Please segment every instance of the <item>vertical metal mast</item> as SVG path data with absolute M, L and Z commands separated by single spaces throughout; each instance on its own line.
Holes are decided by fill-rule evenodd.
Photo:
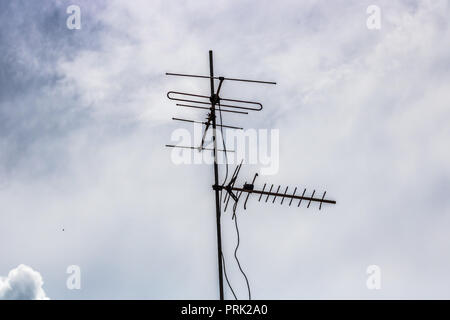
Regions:
M 223 281 L 222 253 L 221 236 L 221 225 L 220 221 L 221 215 L 220 203 L 219 194 L 219 188 L 216 187 L 219 185 L 218 178 L 217 149 L 216 132 L 216 124 L 215 109 L 215 105 L 217 101 L 215 92 L 214 87 L 214 81 L 213 58 L 213 53 L 211 49 L 209 52 L 210 74 L 211 100 L 211 112 L 213 135 L 213 139 L 214 171 L 214 177 L 215 181 L 214 186 L 215 193 L 216 211 L 217 234 L 218 256 L 219 285 L 220 296 L 220 300 L 224 300 Z

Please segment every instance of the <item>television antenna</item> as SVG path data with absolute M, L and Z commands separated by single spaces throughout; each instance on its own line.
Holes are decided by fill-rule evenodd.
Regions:
M 220 300 L 224 300 L 223 279 L 223 275 L 224 267 L 222 263 L 223 256 L 222 251 L 221 226 L 221 206 L 219 192 L 226 191 L 224 199 L 225 206 L 224 211 L 225 212 L 231 198 L 234 202 L 233 219 L 235 219 L 235 209 L 242 195 L 245 194 L 244 209 L 246 210 L 247 206 L 247 202 L 252 194 L 259 195 L 258 202 L 264 197 L 266 203 L 273 196 L 271 200 L 274 204 L 277 198 L 281 198 L 280 204 L 287 203 L 289 207 L 294 200 L 298 200 L 297 206 L 299 207 L 304 200 L 308 209 L 313 201 L 319 204 L 320 211 L 323 203 L 332 204 L 336 204 L 337 201 L 326 199 L 326 191 L 324 191 L 321 197 L 315 197 L 316 192 L 315 190 L 309 195 L 306 194 L 306 187 L 301 193 L 297 194 L 297 186 L 292 193 L 288 192 L 288 187 L 284 188 L 284 192 L 280 192 L 280 184 L 274 192 L 273 184 L 266 190 L 266 182 L 261 190 L 255 189 L 254 184 L 258 174 L 255 174 L 251 183 L 246 182 L 240 187 L 235 186 L 236 181 L 242 166 L 242 161 L 236 168 L 228 184 L 219 185 L 219 179 L 217 157 L 217 152 L 235 152 L 231 150 L 221 149 L 217 149 L 216 132 L 217 127 L 236 129 L 242 129 L 244 128 L 216 123 L 216 105 L 219 105 L 219 112 L 223 112 L 239 114 L 247 114 L 253 111 L 262 111 L 263 105 L 259 102 L 235 99 L 222 98 L 219 94 L 225 81 L 247 82 L 271 85 L 276 85 L 277 82 L 244 79 L 223 77 L 214 75 L 213 60 L 213 53 L 210 49 L 209 55 L 210 76 L 178 73 L 165 73 L 169 76 L 174 76 L 206 79 L 210 79 L 210 96 L 191 93 L 172 91 L 167 92 L 168 98 L 177 102 L 176 105 L 182 107 L 209 110 L 205 121 L 201 121 L 178 118 L 172 118 L 173 120 L 178 121 L 203 124 L 205 127 L 200 147 L 190 146 L 166 145 L 166 147 L 176 148 L 195 149 L 200 151 L 207 150 L 213 152 L 214 161 L 213 165 L 214 171 L 214 184 L 212 187 L 215 193 L 217 240 L 218 274 L 219 276 L 219 292 Z M 212 132 L 213 148 L 205 148 L 204 144 L 206 133 L 209 128 L 212 128 Z M 217 91 L 215 89 L 215 80 L 219 80 Z

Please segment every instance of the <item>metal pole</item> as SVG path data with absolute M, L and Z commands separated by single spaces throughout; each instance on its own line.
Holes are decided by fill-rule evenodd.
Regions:
M 215 106 L 216 103 L 214 85 L 213 57 L 212 49 L 209 52 L 210 74 L 211 98 L 211 114 L 212 118 L 213 138 L 214 152 L 213 150 L 214 158 L 214 177 L 215 181 L 214 188 L 215 192 L 216 210 L 217 233 L 218 255 L 218 262 L 219 280 L 220 300 L 224 300 L 223 283 L 222 251 L 221 240 L 221 226 L 220 221 L 221 213 L 219 195 L 219 191 L 217 155 L 216 127 Z

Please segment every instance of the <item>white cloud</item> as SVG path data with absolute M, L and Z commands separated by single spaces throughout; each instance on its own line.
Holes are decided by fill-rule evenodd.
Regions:
M 22 264 L 21 263 L 18 267 L 10 271 L 7 277 L 0 277 L 0 300 L 48 300 L 48 298 L 42 287 L 44 283 L 41 274 L 30 267 Z

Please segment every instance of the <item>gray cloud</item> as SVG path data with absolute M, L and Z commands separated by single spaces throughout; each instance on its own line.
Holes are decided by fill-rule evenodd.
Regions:
M 225 85 L 223 91 L 227 96 L 262 100 L 265 111 L 248 118 L 226 117 L 224 121 L 248 127 L 280 128 L 280 174 L 262 178 L 256 182 L 282 183 L 326 190 L 339 203 L 320 212 L 262 205 L 253 200 L 241 217 L 241 259 L 249 275 L 255 298 L 448 298 L 450 257 L 448 235 L 450 202 L 446 197 L 450 180 L 449 159 L 449 46 L 448 5 L 446 1 L 381 1 L 382 30 L 366 30 L 366 8 L 372 1 L 216 1 L 213 11 L 207 1 L 178 2 L 156 1 L 77 1 L 82 10 L 82 30 L 75 31 L 65 28 L 65 1 L 49 1 L 44 4 L 16 1 L 2 4 L 0 38 L 3 54 L 0 58 L 0 199 L 3 208 L 0 223 L 0 270 L 4 275 L 12 265 L 28 260 L 46 275 L 47 291 L 57 298 L 216 298 L 217 292 L 213 198 L 211 193 L 212 169 L 207 166 L 174 166 L 170 161 L 170 152 L 163 148 L 177 124 L 169 122 L 171 116 L 203 119 L 204 113 L 177 109 L 164 97 L 168 88 L 207 93 L 207 82 L 162 77 L 165 71 L 207 73 L 207 50 L 214 49 L 218 75 L 275 80 L 280 84 L 274 88 Z M 228 214 L 223 216 L 224 250 L 230 262 L 226 265 L 240 292 L 246 292 L 231 259 L 235 236 Z M 64 286 L 67 265 L 79 264 L 83 271 L 83 290 L 68 291 Z M 382 271 L 382 291 L 367 291 L 365 269 L 370 264 L 379 264 Z M 253 176 L 246 167 L 242 179 Z

